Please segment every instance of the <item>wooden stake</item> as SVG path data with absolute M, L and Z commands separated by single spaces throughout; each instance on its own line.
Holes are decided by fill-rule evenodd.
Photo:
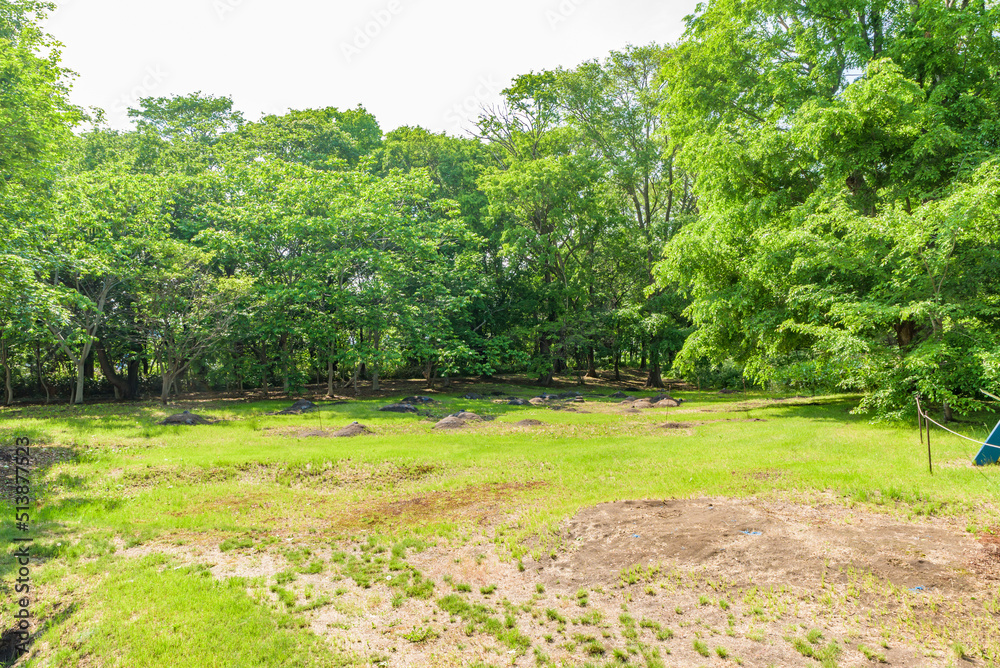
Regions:
M 918 424 L 918 428 L 920 435 L 921 444 L 925 443 L 924 442 L 923 419 L 919 403 L 919 397 L 915 395 L 915 397 L 917 408 Z
M 927 436 L 928 458 L 929 471 L 931 475 L 933 475 L 933 471 L 931 457 L 931 449 L 930 428 L 930 424 L 928 421 L 927 426 Z
M 919 395 L 915 395 L 915 399 L 917 404 L 918 416 L 918 422 L 921 422 L 926 425 L 927 431 L 928 465 L 930 474 L 933 475 L 931 448 L 930 423 L 928 418 L 924 414 L 919 399 Z M 921 424 L 921 439 L 923 443 L 923 427 Z

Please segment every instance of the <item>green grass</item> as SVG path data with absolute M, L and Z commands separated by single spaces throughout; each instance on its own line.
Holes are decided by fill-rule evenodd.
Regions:
M 37 577 L 100 582 L 68 593 L 74 614 L 47 613 L 39 640 L 48 642 L 55 665 L 70 665 L 85 655 L 98 665 L 157 665 L 180 646 L 189 665 L 266 665 L 287 654 L 290 665 L 327 665 L 331 651 L 300 626 L 303 614 L 328 604 L 299 598 L 304 576 L 335 572 L 363 589 L 386 583 L 395 603 L 434 597 L 435 585 L 406 564 L 407 555 L 441 539 L 461 539 L 478 529 L 464 510 L 474 501 L 518 508 L 517 524 L 494 526 L 498 552 L 523 568 L 529 552 L 547 556 L 561 548 L 555 526 L 580 508 L 619 499 L 713 496 L 785 498 L 807 502 L 832 491 L 845 504 L 912 515 L 961 516 L 969 526 L 992 527 L 998 520 L 981 500 L 998 481 L 998 471 L 956 466 L 929 475 L 914 425 L 873 424 L 852 413 L 857 398 L 841 395 L 804 402 L 768 402 L 760 392 L 734 398 L 707 392 L 679 392 L 685 412 L 620 413 L 614 399 L 588 399 L 587 413 L 469 402 L 444 395 L 441 414 L 466 407 L 497 418 L 473 430 L 438 433 L 420 416 L 379 413 L 376 408 L 387 401 L 357 401 L 298 416 L 265 416 L 289 402 L 221 402 L 163 408 L 156 404 L 0 408 L 0 440 L 22 435 L 61 450 L 68 460 L 33 472 L 38 504 L 31 517 L 36 553 L 46 559 Z M 156 561 L 118 559 L 115 550 L 156 541 L 177 545 L 201 541 L 245 557 L 269 550 L 286 558 L 290 566 L 273 579 L 278 605 L 251 598 L 246 589 Z M 469 607 L 451 613 L 521 652 L 525 639 L 493 614 Z M 370 425 L 378 434 L 354 439 L 323 439 L 268 435 L 275 429 L 331 429 L 354 421 Z M 204 427 L 161 427 L 154 422 L 185 407 L 224 420 Z M 968 461 L 968 445 L 954 436 L 935 433 L 934 462 Z M 352 541 L 364 548 L 352 552 L 339 546 L 325 563 L 303 543 L 337 545 Z M 799 641 L 820 661 L 835 661 L 833 643 L 821 648 L 818 636 Z M 529 437 L 504 425 L 527 417 L 544 421 Z M 700 597 L 702 606 L 739 610 L 738 598 Z M 585 589 L 569 594 L 574 605 L 591 610 L 600 600 Z M 665 419 L 695 423 L 691 433 L 657 428 Z M 630 572 L 631 582 L 650 588 L 661 574 Z M 638 625 L 664 641 L 671 633 L 644 620 Z M 549 607 L 542 620 L 567 625 L 566 617 Z M 7 586 L 13 585 L 9 556 L 0 571 Z M 958 429 L 982 437 L 982 426 L 963 422 Z M 155 635 L 176 623 L 178 641 Z M 198 609 L 199 623 L 191 626 L 182 612 Z M 621 627 L 627 639 L 639 632 L 634 621 Z M 9 546 L 15 529 L 4 525 L 0 537 Z M 12 601 L 0 601 L 0 614 L 12 615 Z M 765 421 L 697 423 L 751 417 Z M 471 586 L 459 582 L 447 588 L 471 593 Z M 232 664 L 210 662 L 216 656 L 231 657 Z M 492 585 L 480 588 L 483 597 L 495 593 Z M 532 391 L 513 387 L 513 393 L 530 396 Z
M 51 659 L 54 665 L 76 665 L 84 663 L 145 667 L 176 665 L 180 656 L 186 665 L 270 665 L 276 656 L 283 656 L 283 666 L 329 666 L 329 654 L 321 641 L 301 628 L 292 616 L 257 604 L 247 596 L 241 581 L 217 582 L 204 569 L 178 568 L 168 559 L 156 556 L 139 560 L 127 560 L 110 557 L 89 563 L 80 569 L 80 575 L 96 579 L 86 605 L 80 605 L 72 614 L 58 615 L 49 620 L 46 636 L 57 642 Z

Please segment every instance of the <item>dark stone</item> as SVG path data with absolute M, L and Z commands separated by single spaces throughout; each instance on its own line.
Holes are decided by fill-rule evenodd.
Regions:
M 436 400 L 426 396 L 411 396 L 403 399 L 401 403 L 414 404 L 422 404 L 437 403 Z
M 293 405 L 276 413 L 278 415 L 284 415 L 301 414 L 318 408 L 318 406 L 312 402 L 304 399 L 301 399 L 296 401 Z
M 414 405 L 404 402 L 396 403 L 384 406 L 377 410 L 385 412 L 408 413 L 417 413 L 417 409 Z
M 161 425 L 203 425 L 212 424 L 213 421 L 198 415 L 193 414 L 186 410 L 181 413 L 169 416 L 159 423 Z

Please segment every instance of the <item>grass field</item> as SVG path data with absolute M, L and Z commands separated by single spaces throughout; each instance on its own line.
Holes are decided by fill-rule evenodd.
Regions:
M 856 397 L 787 398 L 677 391 L 680 408 L 627 409 L 600 387 L 589 386 L 584 401 L 522 407 L 439 394 L 425 415 L 378 413 L 387 400 L 350 401 L 299 415 L 265 415 L 291 402 L 204 401 L 171 406 L 170 414 L 186 409 L 221 420 L 204 426 L 159 426 L 168 412 L 156 404 L 28 407 L 0 411 L 2 443 L 27 435 L 34 444 L 32 543 L 33 642 L 18 666 L 616 665 L 943 665 L 995 665 L 1000 659 L 1000 592 L 993 574 L 991 535 L 999 527 L 1000 470 L 969 467 L 975 444 L 935 432 L 933 476 L 915 425 L 873 424 L 851 413 Z M 755 572 L 762 549 L 721 569 L 721 561 L 780 531 L 815 530 L 817 526 L 878 526 L 889 541 L 942 539 L 909 566 L 887 552 L 883 562 L 857 548 L 865 532 L 815 552 L 823 567 L 801 566 L 797 579 L 775 565 Z M 665 553 L 671 534 L 636 552 L 622 552 L 615 529 L 571 519 L 594 507 L 624 513 L 617 501 L 695 499 L 660 529 L 720 540 L 721 551 L 686 542 L 699 559 Z M 15 529 L 10 485 L 1 535 L 9 553 L 2 566 L 4 619 L 15 620 Z M 706 533 L 694 519 L 700 499 L 768 530 Z M 432 430 L 435 420 L 462 408 L 492 419 L 452 431 Z M 357 420 L 374 433 L 352 438 L 302 437 L 307 432 L 331 432 Z M 933 567 L 935 587 L 905 586 L 908 570 Z M 959 430 L 983 439 L 995 418 L 985 414 Z M 528 388 L 483 386 L 478 391 L 534 396 Z M 937 558 L 957 544 L 984 554 Z M 545 423 L 531 428 L 513 425 L 527 418 Z M 648 535 L 637 527 L 624 538 Z

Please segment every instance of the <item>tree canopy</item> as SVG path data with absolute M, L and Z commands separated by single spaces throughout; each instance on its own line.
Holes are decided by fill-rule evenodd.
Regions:
M 988 0 L 825 0 L 711 0 L 698 7 L 677 44 L 630 46 L 572 67 L 515 76 L 495 107 L 482 110 L 475 132 L 462 138 L 407 125 L 385 132 L 367 109 L 326 107 L 246 119 L 228 96 L 200 93 L 141 99 L 129 113 L 133 128 L 111 131 L 67 102 L 71 74 L 60 65 L 59 44 L 38 29 L 46 2 L 0 2 L 0 346 L 5 402 L 17 394 L 82 401 L 94 391 L 126 398 L 201 388 L 298 390 L 310 383 L 324 383 L 329 393 L 403 373 L 442 383 L 459 374 L 526 373 L 547 385 L 558 375 L 619 377 L 624 366 L 640 367 L 649 387 L 663 387 L 665 374 L 699 383 L 738 382 L 861 392 L 860 409 L 881 417 L 901 416 L 915 392 L 943 406 L 947 415 L 977 409 L 979 389 L 1000 390 L 1000 283 L 1000 7 Z

